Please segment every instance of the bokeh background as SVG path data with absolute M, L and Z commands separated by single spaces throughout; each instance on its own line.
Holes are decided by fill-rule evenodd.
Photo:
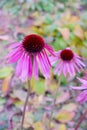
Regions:
M 84 58 L 86 64 L 87 54 L 87 0 L 0 0 L 0 130 L 19 130 L 23 107 L 27 92 L 26 83 L 22 83 L 15 75 L 15 68 L 16 64 L 10 65 L 7 64 L 5 57 L 8 52 L 8 47 L 10 43 L 22 40 L 25 36 L 32 33 L 36 33 L 44 37 L 45 41 L 49 44 L 53 46 L 53 48 L 57 51 L 64 48 L 69 47 L 76 53 Z M 31 83 L 32 89 L 30 100 L 31 105 L 26 111 L 26 116 L 24 126 L 25 130 L 45 130 L 45 125 L 47 124 L 49 116 L 52 106 L 56 88 L 58 87 L 58 77 L 51 73 L 51 77 L 47 80 L 40 74 L 38 82 L 32 79 Z M 87 108 L 86 102 L 81 105 L 75 101 L 76 97 L 79 92 L 70 89 L 69 86 L 72 85 L 77 85 L 79 84 L 75 77 L 74 79 L 68 78 L 67 80 L 61 75 L 61 84 L 59 88 L 54 114 L 53 115 L 52 130 L 74 130 L 75 127 L 80 117 Z M 87 118 L 86 116 L 80 126 L 79 130 L 87 130 Z M 87 69 L 76 75 L 83 77 L 87 77 Z

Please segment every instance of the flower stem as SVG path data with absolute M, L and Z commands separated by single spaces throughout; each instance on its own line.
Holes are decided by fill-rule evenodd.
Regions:
M 52 118 L 54 111 L 56 103 L 58 90 L 60 85 L 60 80 L 59 78 L 58 84 L 55 95 L 53 105 L 51 111 L 49 122 L 48 127 L 49 130 L 51 129 L 51 126 Z
M 27 106 L 28 100 L 30 96 L 31 90 L 30 81 L 28 79 L 28 91 L 27 95 L 24 106 L 22 119 L 21 124 L 21 130 L 23 130 L 23 126 L 25 117 L 26 107 Z
M 80 125 L 85 117 L 87 113 L 87 109 L 80 118 L 78 123 L 75 128 L 75 130 L 79 130 L 77 129 L 81 126 Z

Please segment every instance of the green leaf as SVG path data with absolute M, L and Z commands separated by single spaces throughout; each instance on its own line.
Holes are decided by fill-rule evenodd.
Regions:
M 87 47 L 87 41 L 86 39 L 83 43 L 84 46 Z
M 85 58 L 87 58 L 87 48 L 83 47 L 81 50 L 82 56 Z
M 0 71 L 0 78 L 4 78 L 8 76 L 13 72 L 13 68 L 11 67 L 4 67 L 6 68 L 2 68 Z
M 64 86 L 68 85 L 67 84 L 67 81 L 65 77 L 63 76 L 65 75 L 61 75 L 60 80 L 61 80 L 61 84 Z
M 0 105 L 4 105 L 2 104 L 6 103 L 6 99 L 5 98 L 1 98 L 0 96 Z
M 68 111 L 64 110 L 61 110 L 61 112 L 60 110 L 56 116 L 56 120 L 57 120 L 63 123 L 67 123 L 73 119 L 75 115 L 75 113 L 73 112 Z
M 35 82 L 37 83 L 34 85 L 34 91 L 38 94 L 40 95 L 44 93 L 45 91 L 44 81 L 43 80 L 39 80 Z
M 63 39 L 58 37 L 57 39 L 57 36 L 54 43 L 53 41 L 53 45 L 56 51 L 62 49 L 66 48 L 67 44 Z
M 51 24 L 52 23 L 52 19 L 50 15 L 48 13 L 45 18 L 45 23 L 47 24 Z

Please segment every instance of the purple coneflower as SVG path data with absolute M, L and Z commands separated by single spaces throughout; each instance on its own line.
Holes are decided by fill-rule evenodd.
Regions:
M 87 102 L 87 80 L 79 78 L 78 77 L 79 80 L 82 84 L 80 87 L 76 86 L 70 88 L 77 90 L 83 90 L 78 96 L 76 100 L 81 103 L 85 102 L 86 100 Z
M 32 76 L 32 74 L 33 74 L 36 80 L 37 78 L 38 80 L 38 64 L 42 73 L 45 77 L 46 78 L 48 78 L 50 75 L 50 71 L 51 65 L 47 54 L 47 50 L 50 54 L 53 54 L 54 52 L 52 48 L 48 45 L 47 45 L 42 37 L 38 35 L 34 34 L 31 34 L 27 36 L 23 39 L 23 41 L 18 43 L 18 42 L 14 44 L 13 44 L 9 47 L 13 50 L 8 54 L 7 59 L 8 57 L 8 62 L 11 63 L 18 61 L 18 63 L 16 69 L 16 75 L 22 79 L 24 82 L 28 76 L 30 80 Z
M 80 57 L 76 54 L 69 48 L 67 48 L 63 50 L 58 50 L 60 51 L 56 52 L 55 53 L 56 56 L 51 56 L 50 59 L 52 63 L 53 64 L 57 62 L 58 62 L 58 64 L 55 69 L 54 72 L 54 73 L 59 75 L 64 74 L 65 78 L 67 75 L 67 74 L 71 76 L 75 76 L 76 72 L 80 72 L 80 68 L 81 69 L 86 66 L 84 64 L 81 60 L 81 57 Z

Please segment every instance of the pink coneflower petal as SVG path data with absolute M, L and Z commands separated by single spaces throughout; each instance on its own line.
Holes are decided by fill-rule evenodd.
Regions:
M 80 64 L 80 61 L 79 63 L 77 59 L 75 61 L 77 66 L 81 69 L 83 69 L 83 67 L 85 67 L 85 65 L 83 66 L 84 65 Z
M 87 81 L 85 79 L 77 78 L 81 83 L 86 84 L 87 84 Z
M 49 58 L 52 65 L 55 64 L 58 59 L 58 57 L 54 57 L 52 56 Z
M 80 70 L 80 72 L 82 68 L 83 69 L 82 65 L 78 63 L 76 63 L 77 66 Z
M 81 61 L 78 59 L 77 58 L 77 62 L 83 66 L 84 68 L 85 66 L 85 64 Z
M 8 63 L 13 63 L 17 61 L 18 61 L 22 54 L 22 52 L 18 51 L 20 52 L 18 52 L 12 56 L 11 56 L 9 60 L 8 58 Z
M 65 64 L 63 64 L 63 73 L 66 78 L 67 73 L 67 69 Z
M 61 75 L 63 71 L 62 66 L 59 70 L 58 76 L 60 76 Z
M 87 90 L 85 90 L 79 94 L 76 100 L 78 100 L 76 101 L 82 103 L 86 101 L 87 101 Z
M 36 57 L 36 55 L 34 55 L 34 68 L 33 66 L 34 70 L 34 73 L 35 79 L 38 79 L 38 63 Z
M 78 90 L 82 90 L 87 89 L 87 86 L 79 86 L 81 87 L 77 86 L 72 87 L 74 86 L 69 86 L 73 89 Z
M 28 55 L 26 54 L 25 53 L 24 58 L 22 67 L 22 71 L 21 76 L 22 81 L 25 81 L 27 77 L 28 73 L 28 63 L 29 65 Z
M 63 64 L 63 61 L 61 61 L 56 67 L 54 71 L 55 75 L 59 69 L 59 67 L 60 69 Z
M 22 51 L 21 47 L 16 48 L 13 52 L 12 50 L 6 57 L 7 58 L 13 57 L 15 54 L 20 52 L 21 51 Z
M 74 67 L 72 63 L 70 63 L 69 66 L 70 70 L 72 75 L 75 76 L 75 72 Z
M 50 72 L 50 67 L 51 67 L 46 56 L 42 53 L 44 52 L 40 53 L 42 58 L 42 61 L 44 65 L 47 72 Z
M 48 67 L 51 67 L 51 64 L 47 55 L 45 50 L 43 50 L 42 53 L 46 62 L 47 62 Z
M 46 50 L 47 48 L 47 52 L 48 50 L 50 54 L 54 55 L 54 51 L 52 47 L 46 44 L 45 45 Z
M 19 43 L 12 43 L 9 47 L 9 49 L 13 49 L 18 47 L 21 46 L 21 43 L 17 42 Z
M 40 68 L 42 72 L 43 73 L 47 72 L 46 71 L 43 63 L 41 58 L 41 54 L 38 54 L 38 59 L 40 66 Z
M 80 70 L 76 64 L 77 63 L 72 63 L 75 69 L 79 74 L 80 72 Z
M 29 56 L 29 60 L 28 64 L 29 62 L 28 67 L 28 76 L 31 80 L 32 74 L 32 58 L 33 57 Z
M 24 59 L 24 52 L 21 56 L 16 68 L 16 75 L 19 77 L 21 75 L 22 71 L 22 67 Z
M 38 54 L 39 64 L 40 62 L 40 68 L 45 77 L 48 78 L 49 76 L 49 68 L 47 66 L 46 62 L 44 62 L 44 59 L 42 55 L 40 54 Z
M 68 63 L 66 63 L 67 73 L 71 76 L 72 76 L 72 72 Z

